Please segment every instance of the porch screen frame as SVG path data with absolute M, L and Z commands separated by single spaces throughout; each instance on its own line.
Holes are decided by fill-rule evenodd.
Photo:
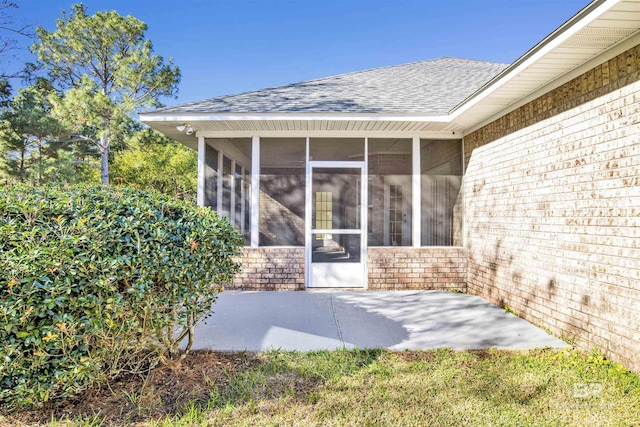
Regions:
M 206 138 L 198 135 L 198 166 L 197 189 L 197 205 L 203 207 L 207 198 L 206 191 L 206 149 L 214 149 L 218 154 L 216 176 L 216 201 L 215 206 L 211 206 L 216 213 L 222 216 L 224 181 L 225 180 L 223 164 L 225 159 L 229 160 L 231 172 L 229 186 L 229 211 L 225 216 L 237 231 L 244 236 L 252 229 L 246 226 L 245 215 L 253 212 L 251 201 L 247 197 L 247 180 L 251 180 L 253 173 L 247 166 L 245 160 L 239 159 L 232 153 L 233 149 L 228 150 L 213 141 L 217 139 L 235 139 L 233 138 Z M 238 182 L 235 178 L 235 173 L 238 167 L 240 168 L 240 194 L 236 191 Z M 250 239 L 246 239 L 244 246 L 250 246 L 250 242 L 253 238 L 253 233 L 250 232 Z M 253 160 L 253 153 L 249 159 L 251 164 Z M 237 206 L 241 210 L 237 216 Z M 236 200 L 240 196 L 240 201 Z
M 313 229 L 312 222 L 312 202 L 313 198 L 312 185 L 312 168 L 355 168 L 360 169 L 360 188 L 361 198 L 359 227 L 360 231 L 360 256 L 362 271 L 363 285 L 361 289 L 368 289 L 368 251 L 367 240 L 368 234 L 366 224 L 368 223 L 367 214 L 368 199 L 367 194 L 368 170 L 368 163 L 366 160 L 362 161 L 309 161 L 309 138 L 307 138 L 306 182 L 305 195 L 305 288 L 310 288 L 312 259 L 313 232 L 317 233 L 332 234 L 352 234 L 349 232 L 344 233 L 342 229 Z M 364 146 L 365 158 L 367 160 L 367 138 L 365 138 Z
M 465 170 L 464 137 L 458 136 L 454 138 L 441 138 L 423 137 L 414 142 L 420 156 L 418 160 L 418 168 L 419 172 L 417 179 L 422 187 L 424 177 L 445 177 L 459 178 L 458 199 L 460 204 L 457 213 L 459 217 L 456 222 L 456 203 L 451 204 L 451 227 L 450 244 L 425 244 L 423 241 L 423 233 L 426 228 L 424 221 L 426 217 L 423 207 L 425 200 L 423 200 L 423 188 L 420 188 L 420 202 L 419 209 L 421 214 L 419 231 L 420 235 L 419 245 L 423 248 L 458 248 L 465 247 L 465 232 L 466 228 L 465 215 Z M 440 174 L 424 173 L 422 164 L 423 156 L 429 156 L 429 149 L 423 150 L 423 143 L 441 143 L 444 142 L 451 144 L 459 143 L 458 149 L 460 154 L 458 158 L 451 157 L 449 161 L 428 170 L 433 171 L 446 163 L 450 169 L 453 163 L 454 170 L 458 169 L 460 173 L 450 172 L 444 175 Z M 458 244 L 456 244 L 456 227 L 459 229 Z

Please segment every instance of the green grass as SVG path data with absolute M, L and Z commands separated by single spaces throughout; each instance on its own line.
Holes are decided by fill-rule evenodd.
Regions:
M 174 426 L 427 426 L 640 426 L 640 378 L 619 365 L 610 362 L 600 355 L 569 351 L 538 350 L 524 353 L 492 350 L 472 352 L 459 352 L 444 349 L 424 352 L 394 352 L 375 350 L 300 353 L 275 351 L 257 354 L 259 362 L 228 374 L 224 387 L 216 386 L 212 381 L 208 403 L 191 403 L 179 413 L 145 421 L 136 425 L 167 427 Z M 49 425 L 94 426 L 98 418 L 85 417 L 69 422 L 53 421 Z

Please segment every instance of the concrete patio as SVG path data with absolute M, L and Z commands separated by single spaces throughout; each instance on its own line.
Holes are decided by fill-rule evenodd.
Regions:
M 558 348 L 569 347 L 566 343 L 524 320 L 476 296 L 440 291 L 332 291 L 276 292 L 228 291 L 221 294 L 214 308 L 215 314 L 196 328 L 194 349 L 209 349 L 223 351 L 253 351 L 276 349 L 305 351 L 347 348 L 385 348 L 395 350 L 411 350 L 447 347 L 454 349 L 479 349 L 492 347 L 502 349 L 528 349 L 546 347 Z

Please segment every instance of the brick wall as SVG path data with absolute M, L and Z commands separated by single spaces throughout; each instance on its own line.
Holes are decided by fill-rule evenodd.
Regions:
M 419 289 L 454 290 L 466 291 L 467 250 L 462 248 L 425 247 L 421 248 L 399 247 L 382 247 L 378 248 L 368 247 L 368 285 L 370 290 L 394 289 L 398 290 Z
M 461 150 L 461 143 L 459 139 L 451 140 L 427 140 L 423 139 L 421 142 L 421 173 L 430 174 L 431 170 L 447 164 L 450 168 L 447 174 L 456 175 L 462 175 Z
M 571 338 L 585 348 L 602 350 L 612 358 L 640 372 L 640 45 L 628 51 L 469 135 L 465 137 L 467 168 L 465 176 L 465 210 L 467 246 L 469 253 L 468 291 L 507 306 L 526 319 L 547 328 L 557 335 Z
M 379 248 L 368 248 L 368 287 L 373 290 L 411 289 L 466 290 L 467 251 L 463 248 L 426 247 L 422 248 L 397 248 L 381 247 Z M 250 290 L 305 290 L 304 276 L 305 272 L 304 248 L 262 247 L 264 248 L 243 248 L 241 257 L 242 271 L 235 278 L 232 284 L 227 285 L 227 289 Z
M 303 290 L 305 286 L 304 278 L 305 256 L 304 248 L 261 247 L 263 248 L 243 248 L 240 260 L 242 264 L 242 270 L 234 279 L 233 283 L 226 287 L 230 289 L 253 290 Z

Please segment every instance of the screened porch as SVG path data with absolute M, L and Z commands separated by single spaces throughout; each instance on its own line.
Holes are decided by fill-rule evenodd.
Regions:
M 362 247 L 441 247 L 462 246 L 461 190 L 463 166 L 462 141 L 457 139 L 385 138 L 200 138 L 198 146 L 200 160 L 198 198 L 201 205 L 210 207 L 229 219 L 233 226 L 245 236 L 246 245 L 250 247 L 306 247 L 307 232 L 316 228 L 325 230 L 362 229 Z M 346 174 L 338 169 L 317 169 L 314 174 L 315 184 L 309 187 L 310 164 L 329 164 L 362 165 L 362 173 Z M 347 242 L 355 239 L 347 234 L 322 233 L 323 240 L 344 250 Z M 316 235 L 312 243 L 320 240 Z

